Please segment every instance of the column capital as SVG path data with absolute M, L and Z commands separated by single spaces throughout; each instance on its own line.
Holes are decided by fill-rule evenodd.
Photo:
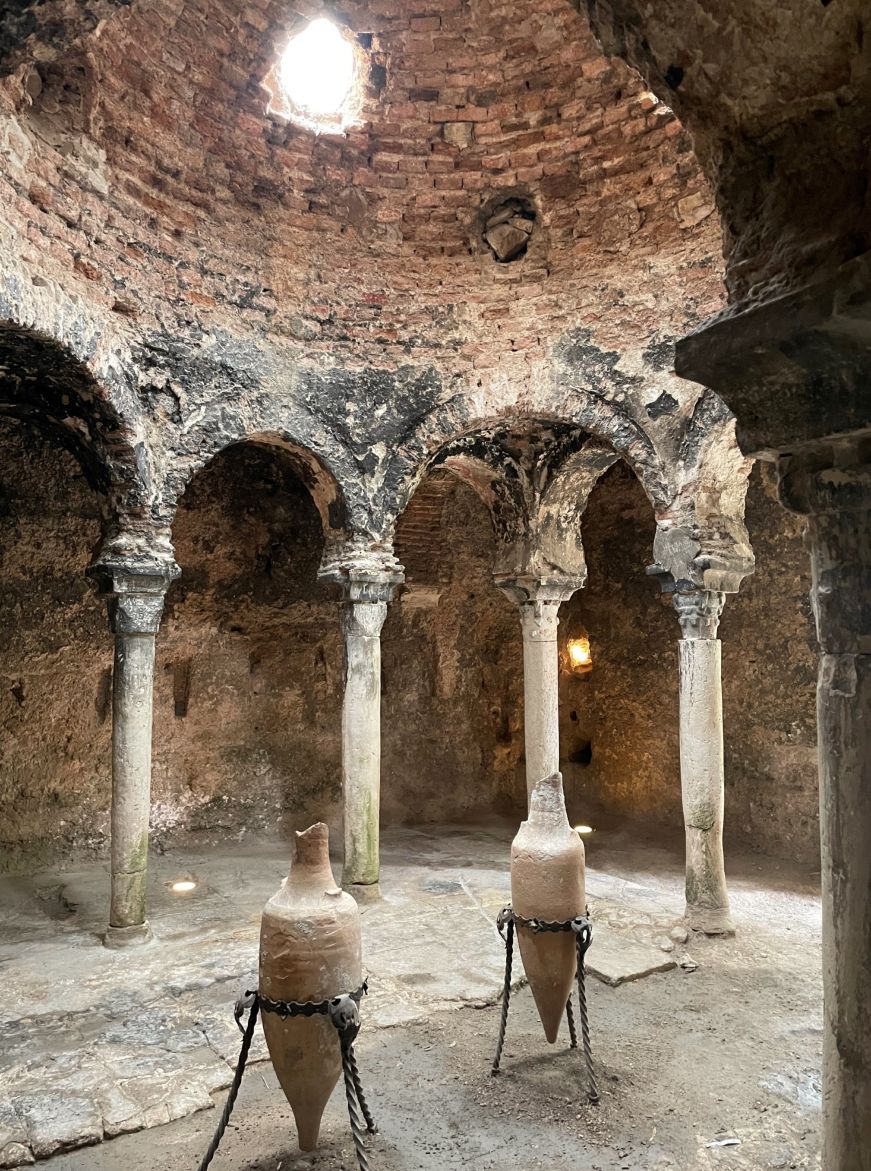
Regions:
M 393 599 L 396 589 L 400 583 L 392 580 L 383 580 L 367 578 L 350 577 L 342 580 L 343 602 L 349 604 L 367 604 L 372 605 L 381 604 L 385 605 Z
M 863 451 L 860 440 L 844 441 L 781 460 L 779 467 L 781 500 L 786 507 L 807 517 L 812 569 L 811 600 L 816 619 L 818 638 L 825 654 L 871 654 L 871 460 L 867 446 Z
M 546 579 L 529 576 L 512 576 L 496 574 L 494 578 L 495 584 L 518 607 L 525 640 L 548 642 L 557 640 L 558 612 L 560 604 L 571 596 L 582 583 L 565 579 Z
M 512 601 L 520 607 L 545 608 L 554 606 L 558 608 L 562 602 L 568 600 L 577 589 L 582 588 L 584 582 L 565 578 L 542 578 L 529 575 L 512 575 L 496 573 L 494 577 L 494 584 Z
M 318 575 L 320 579 L 336 583 L 342 588 L 345 602 L 386 603 L 392 600 L 396 588 L 405 581 L 403 568 L 390 550 L 378 550 L 344 547 L 322 564 Z
M 673 604 L 679 618 L 683 640 L 711 640 L 717 638 L 720 619 L 725 602 L 725 593 L 718 591 L 704 590 L 673 594 Z
M 180 570 L 174 560 L 151 560 L 144 558 L 123 562 L 119 560 L 104 558 L 90 566 L 87 573 L 96 583 L 100 593 L 107 598 L 110 630 L 116 634 L 156 634 L 159 628 L 166 592 L 173 581 L 179 576 Z

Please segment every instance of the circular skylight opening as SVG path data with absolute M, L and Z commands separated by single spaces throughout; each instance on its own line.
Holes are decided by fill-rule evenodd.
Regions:
M 341 131 L 354 120 L 359 102 L 359 50 L 355 43 L 327 18 L 317 18 L 290 39 L 277 65 L 275 75 L 279 111 L 316 130 Z

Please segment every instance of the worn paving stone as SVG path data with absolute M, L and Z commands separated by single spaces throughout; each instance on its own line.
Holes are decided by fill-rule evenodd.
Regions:
M 8 1168 L 25 1165 L 34 1161 L 27 1143 L 27 1130 L 24 1122 L 11 1103 L 0 1101 L 0 1168 Z
M 23 1119 L 26 1127 L 29 1146 L 36 1158 L 45 1158 L 57 1152 L 101 1142 L 103 1138 L 102 1116 L 95 1102 L 90 1098 L 67 1093 L 22 1094 L 16 1101 L 16 1109 Z
M 0 1148 L 10 1166 L 26 1164 L 34 1154 L 160 1125 L 213 1105 L 212 1094 L 230 1084 L 241 1041 L 231 1010 L 241 990 L 255 987 L 259 911 L 285 867 L 284 847 L 264 846 L 254 863 L 244 854 L 249 880 L 239 887 L 239 862 L 230 849 L 208 861 L 217 892 L 188 905 L 183 916 L 174 902 L 153 917 L 157 940 L 129 957 L 105 951 L 86 929 L 49 935 L 21 950 L 9 963 L 10 995 L 4 1005 L 5 1023 L 0 1023 L 0 1100 L 8 1104 L 0 1119 Z M 399 1027 L 460 1003 L 486 1004 L 500 996 L 506 952 L 495 928 L 496 913 L 511 898 L 507 862 L 510 831 L 499 834 L 459 827 L 455 836 L 402 829 L 386 837 L 384 897 L 362 907 L 365 963 L 371 990 L 362 1007 L 365 1028 Z M 604 972 L 608 950 L 621 957 L 617 983 L 652 965 L 626 965 L 676 922 L 676 905 L 657 888 L 599 872 L 590 874 L 595 927 L 589 967 Z M 105 876 L 80 876 L 74 899 L 84 915 L 102 913 Z M 261 1029 L 256 1030 L 250 1061 L 269 1059 Z M 70 1099 L 72 1107 L 52 1113 L 49 1103 Z M 46 970 L 63 972 L 63 979 L 40 982 Z M 652 949 L 662 971 L 664 953 Z M 231 901 L 225 888 L 244 892 Z
M 615 986 L 654 974 L 668 971 L 676 967 L 676 961 L 654 946 L 638 943 L 603 926 L 597 926 L 594 930 L 594 941 L 587 955 L 586 961 L 589 972 L 608 985 Z

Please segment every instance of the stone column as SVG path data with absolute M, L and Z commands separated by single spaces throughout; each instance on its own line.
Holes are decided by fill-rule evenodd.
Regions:
M 686 919 L 692 928 L 710 934 L 733 934 L 725 874 L 723 843 L 724 794 L 724 763 L 721 676 L 721 645 L 716 633 L 726 595 L 710 589 L 672 595 L 683 633 L 679 646 L 679 710 L 681 785 L 686 841 Z
M 344 640 L 344 692 L 342 722 L 342 748 L 344 853 L 343 886 L 372 885 L 378 883 L 380 866 L 379 853 L 381 727 L 381 631 L 396 583 L 351 577 L 345 581 L 342 625 Z
M 179 571 L 174 564 L 125 565 L 114 563 L 96 565 L 91 571 L 108 600 L 109 624 L 115 636 L 112 714 L 111 897 L 109 925 L 104 941 L 108 947 L 121 947 L 144 942 L 151 937 L 146 915 L 146 890 L 151 781 L 152 707 L 155 641 L 160 622 L 166 590 Z
M 808 516 L 808 540 L 812 565 L 812 598 L 821 650 L 817 690 L 823 908 L 824 1046 L 823 1057 L 823 1167 L 839 1171 L 871 1171 L 871 467 L 867 450 L 859 457 L 858 447 L 845 442 L 822 455 L 784 460 L 781 465 L 781 494 L 785 505 Z
M 580 583 L 497 578 L 495 583 L 518 605 L 523 635 L 524 704 L 524 725 L 527 791 L 528 795 L 539 781 L 559 770 L 559 658 L 557 638 L 559 605 L 571 596 Z

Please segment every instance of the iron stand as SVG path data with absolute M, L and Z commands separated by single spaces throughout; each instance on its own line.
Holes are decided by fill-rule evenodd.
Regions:
M 502 909 L 497 918 L 497 928 L 506 946 L 506 961 L 499 1034 L 491 1071 L 492 1075 L 498 1074 L 505 1040 L 510 1002 L 515 926 L 523 926 L 534 932 L 573 932 L 575 936 L 577 961 L 576 977 L 580 1014 L 582 1045 L 588 1080 L 588 1099 L 593 1105 L 600 1101 L 591 1049 L 585 985 L 585 956 L 592 942 L 592 927 L 588 916 L 578 916 L 570 920 L 559 922 L 533 918 L 525 918 L 515 913 L 510 905 Z M 577 1035 L 571 996 L 566 1005 L 566 1014 L 570 1037 L 570 1048 L 577 1049 Z

